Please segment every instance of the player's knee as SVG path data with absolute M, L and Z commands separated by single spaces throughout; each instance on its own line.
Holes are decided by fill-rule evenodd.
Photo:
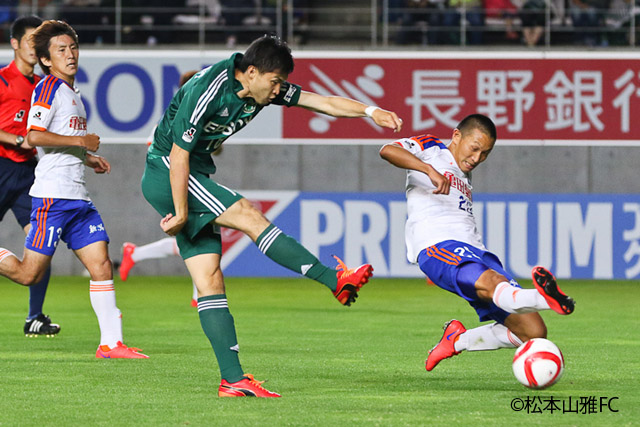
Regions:
M 242 213 L 247 219 L 253 223 L 268 222 L 264 216 L 261 211 L 256 208 L 252 203 L 245 199 L 243 199 Z
M 113 273 L 113 266 L 111 261 L 109 257 L 107 257 L 107 258 L 103 260 L 100 266 L 100 269 L 101 273 L 107 276 L 112 277 Z
M 239 200 L 235 203 L 222 214 L 218 218 L 216 222 L 221 225 L 230 227 L 239 230 L 253 238 L 261 231 L 268 226 L 269 222 L 264 216 L 261 211 L 254 207 L 252 203 L 243 198 Z
M 270 222 L 265 218 L 261 211 L 256 208 L 246 199 L 241 199 L 242 204 L 240 212 L 240 218 L 238 218 L 240 225 L 239 229 L 250 236 L 255 236 L 256 239 L 260 233 L 269 226 Z
M 202 275 L 196 278 L 194 278 L 194 282 L 198 290 L 201 295 L 207 295 L 220 294 L 225 293 L 225 289 L 224 280 L 223 276 L 222 271 L 219 267 L 215 267 L 209 274 Z
M 103 259 L 98 260 L 87 266 L 87 268 L 92 279 L 97 281 L 108 280 L 113 279 L 113 268 L 111 260 L 107 257 Z
M 34 270 L 24 269 L 21 274 L 18 278 L 19 283 L 25 286 L 32 286 L 40 282 L 44 276 L 44 271 L 38 271 Z
M 475 284 L 476 294 L 477 292 L 478 297 L 486 301 L 492 301 L 496 287 L 501 283 L 508 282 L 507 278 L 503 275 L 491 269 L 486 269 L 479 277 Z

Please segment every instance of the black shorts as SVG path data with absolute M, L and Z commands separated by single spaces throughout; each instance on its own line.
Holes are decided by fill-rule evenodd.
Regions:
M 0 222 L 9 209 L 12 210 L 20 226 L 24 228 L 30 221 L 31 208 L 32 203 L 29 195 L 29 191 L 34 181 L 34 173 L 37 162 L 35 160 L 31 160 L 24 162 L 15 162 L 6 158 L 0 157 Z

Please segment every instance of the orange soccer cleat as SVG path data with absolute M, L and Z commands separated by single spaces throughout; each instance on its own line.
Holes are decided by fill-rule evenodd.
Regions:
M 252 374 L 244 374 L 245 378 L 239 381 L 233 383 L 229 383 L 224 379 L 222 379 L 218 392 L 218 397 L 254 397 L 277 398 L 282 396 L 280 394 L 269 391 L 262 387 L 263 381 L 255 380 Z
M 340 303 L 346 306 L 350 306 L 355 301 L 362 286 L 367 283 L 373 272 L 373 267 L 369 264 L 364 264 L 355 269 L 348 269 L 341 259 L 334 255 L 334 257 L 338 263 L 338 269 L 337 274 L 338 282 L 336 291 L 333 291 L 333 294 Z

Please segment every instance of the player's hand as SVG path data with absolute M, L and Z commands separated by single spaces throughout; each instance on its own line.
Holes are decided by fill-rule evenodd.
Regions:
M 87 153 L 85 164 L 89 167 L 93 168 L 95 173 L 97 174 L 110 173 L 111 168 L 110 164 L 104 157 L 88 154 Z
M 100 143 L 100 137 L 96 134 L 91 133 L 80 137 L 82 142 L 81 141 L 81 146 L 85 147 L 88 151 L 90 151 L 94 152 L 98 150 Z
M 444 176 L 438 172 L 432 167 L 430 167 L 430 171 L 427 174 L 433 184 L 436 187 L 432 194 L 442 194 L 447 195 L 450 191 L 450 181 Z
M 172 213 L 168 213 L 165 217 L 162 218 L 160 222 L 160 226 L 165 233 L 171 236 L 175 236 L 179 233 L 186 223 L 186 218 L 183 219 L 173 215 Z
M 388 128 L 393 129 L 396 134 L 401 131 L 403 123 L 402 119 L 399 118 L 395 112 L 388 111 L 380 108 L 376 108 L 373 112 L 371 117 L 377 125 Z

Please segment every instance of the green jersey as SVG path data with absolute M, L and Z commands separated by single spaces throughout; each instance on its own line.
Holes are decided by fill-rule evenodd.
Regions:
M 174 143 L 190 152 L 190 170 L 210 174 L 215 173 L 216 168 L 211 155 L 225 140 L 248 124 L 265 106 L 258 105 L 251 97 L 239 98 L 237 93 L 243 89 L 242 85 L 235 77 L 236 66 L 243 56 L 241 53 L 236 53 L 228 59 L 204 69 L 195 75 L 184 85 L 176 93 L 157 127 L 149 153 L 151 157 L 169 155 Z M 301 91 L 300 86 L 285 82 L 281 87 L 280 93 L 271 103 L 288 106 L 297 105 Z

